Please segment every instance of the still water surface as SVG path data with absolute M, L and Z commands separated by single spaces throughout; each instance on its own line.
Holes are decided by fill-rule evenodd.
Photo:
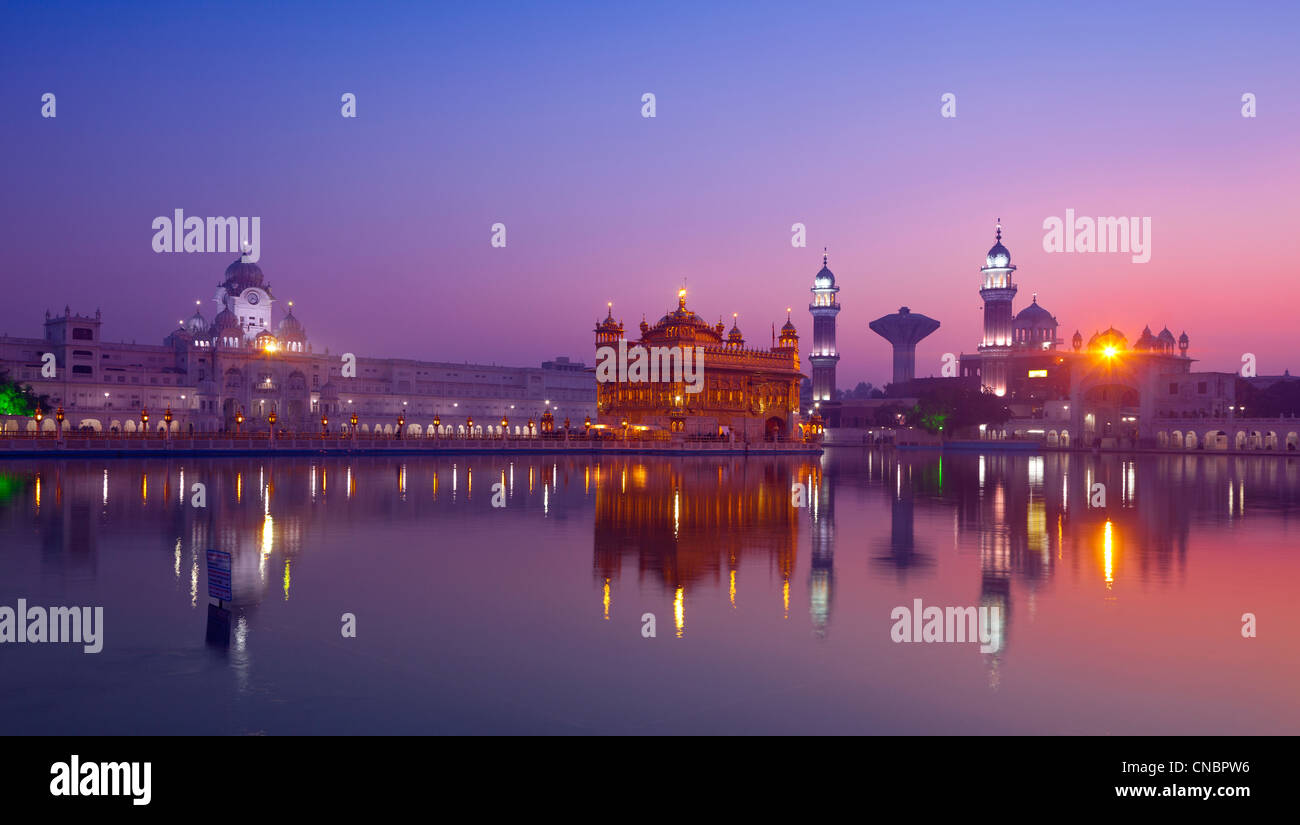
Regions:
M 78 645 L 0 644 L 0 734 L 51 733 L 282 734 L 307 733 L 1300 733 L 1299 459 L 1219 456 L 947 455 L 837 448 L 820 457 L 525 457 L 38 460 L 0 462 L 0 605 L 103 605 L 104 652 L 86 655 Z M 928 606 L 998 606 L 998 652 L 981 654 L 978 644 L 894 643 L 891 611 L 916 599 Z M 234 601 L 224 615 L 207 598 L 205 549 L 232 552 Z M 1258 638 L 1242 638 L 1242 613 L 1257 615 Z M 1106 485 L 1106 508 L 1088 507 L 1093 484 Z M 206 508 L 190 506 L 195 482 L 206 485 Z M 344 613 L 356 616 L 356 639 L 341 636 Z M 794 484 L 805 484 L 807 507 L 791 506 Z M 655 615 L 655 638 L 641 635 L 646 613 Z

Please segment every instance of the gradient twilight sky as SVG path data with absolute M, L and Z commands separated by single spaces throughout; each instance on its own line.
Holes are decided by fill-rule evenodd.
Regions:
M 1018 271 L 1017 311 L 1036 293 L 1061 322 L 1061 337 L 1116 326 L 1135 340 L 1144 324 L 1188 332 L 1199 369 L 1237 370 L 1243 351 L 1257 354 L 1260 374 L 1300 369 L 1295 347 L 1300 169 L 1300 8 L 1293 3 L 881 4 L 463 4 L 113 4 L 7 3 L 0 77 L 0 131 L 6 172 L 0 235 L 6 258 L 0 332 L 39 337 L 44 309 L 105 312 L 105 338 L 156 343 L 203 298 L 205 317 L 230 254 L 154 254 L 152 219 L 181 207 L 189 215 L 261 216 L 261 264 L 278 300 L 292 299 L 317 351 L 533 365 L 559 354 L 594 362 L 592 327 L 610 299 L 628 326 L 663 315 L 686 277 L 692 306 L 710 321 L 737 311 L 747 339 L 764 347 L 790 305 L 806 349 L 811 342 L 808 291 L 824 245 L 841 289 L 839 386 L 889 380 L 889 347 L 866 323 L 905 304 L 943 323 L 918 349 L 917 375 L 937 374 L 943 352 L 974 351 L 980 332 L 979 270 L 999 216 Z M 1080 215 L 1151 217 L 1152 261 L 1135 265 L 1126 254 L 1046 254 L 1042 221 L 1069 208 Z M 490 247 L 491 224 L 508 225 L 508 248 Z M 940 118 L 940 95 L 957 94 L 957 118 Z M 343 92 L 357 94 L 357 119 L 339 116 Z M 807 224 L 808 248 L 792 248 L 790 225 Z M 42 93 L 57 94 L 57 118 L 40 117 Z M 640 117 L 642 93 L 657 95 L 657 118 Z M 1258 97 L 1258 117 L 1240 116 L 1244 92 Z

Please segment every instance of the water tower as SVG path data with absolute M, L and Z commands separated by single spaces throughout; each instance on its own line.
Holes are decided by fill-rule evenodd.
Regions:
M 893 368 L 893 384 L 898 385 L 914 380 L 915 352 L 916 344 L 939 328 L 940 322 L 926 316 L 912 313 L 908 307 L 904 306 L 897 313 L 884 316 L 869 323 L 869 327 L 892 344 L 894 349 Z

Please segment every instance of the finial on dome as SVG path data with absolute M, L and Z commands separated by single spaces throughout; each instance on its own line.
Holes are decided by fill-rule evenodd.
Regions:
M 827 247 L 824 247 L 823 252 L 823 267 L 826 268 L 828 267 L 828 258 Z
M 1037 299 L 1037 294 L 1035 291 L 1032 295 L 1032 303 L 1036 305 Z

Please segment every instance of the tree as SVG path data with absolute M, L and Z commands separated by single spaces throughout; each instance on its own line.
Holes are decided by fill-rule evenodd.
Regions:
M 37 396 L 30 387 L 8 380 L 6 373 L 0 373 L 0 415 L 12 415 L 29 416 L 34 414 L 38 409 L 46 410 L 45 396 Z
M 948 435 L 979 424 L 998 425 L 1006 422 L 1010 416 L 1010 411 L 1003 399 L 993 394 L 983 392 L 973 386 L 954 384 L 934 387 L 920 395 L 916 404 L 907 414 L 907 423 L 932 433 Z
M 872 398 L 872 394 L 873 384 L 866 382 L 859 382 L 854 389 L 847 393 L 845 397 L 849 399 L 864 400 Z

